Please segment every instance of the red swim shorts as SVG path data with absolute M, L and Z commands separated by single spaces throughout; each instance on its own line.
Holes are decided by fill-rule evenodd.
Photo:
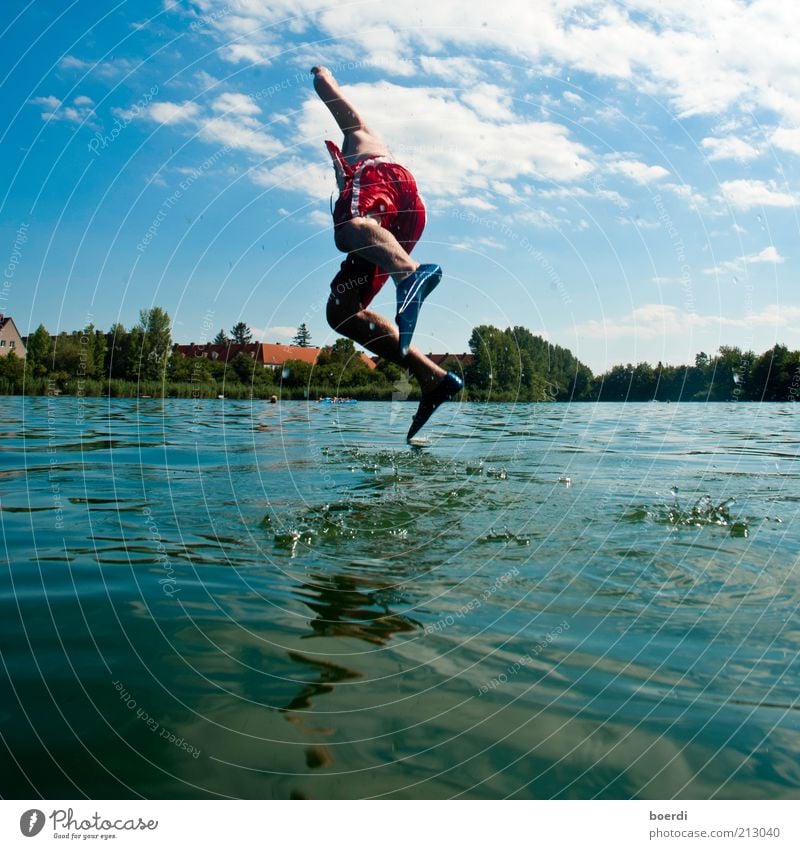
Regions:
M 426 221 L 425 208 L 412 174 L 400 164 L 379 160 L 366 160 L 355 167 L 352 177 L 348 178 L 333 210 L 334 228 L 355 217 L 373 217 L 394 236 L 405 250 L 410 253 L 422 235 Z M 342 294 L 354 288 L 359 290 L 361 307 L 367 307 L 386 281 L 390 273 L 354 253 L 349 253 L 331 284 L 332 295 Z

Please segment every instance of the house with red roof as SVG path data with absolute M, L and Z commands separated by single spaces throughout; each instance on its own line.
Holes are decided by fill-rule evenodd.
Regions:
M 6 356 L 12 351 L 21 359 L 26 358 L 26 349 L 22 338 L 18 330 L 12 317 L 0 313 L 0 356 Z
M 253 359 L 264 368 L 279 369 L 289 360 L 298 360 L 314 366 L 323 348 L 318 347 L 286 345 L 277 343 L 251 343 L 245 344 L 227 343 L 223 344 L 205 343 L 197 344 L 193 342 L 188 344 L 176 344 L 172 350 L 179 355 L 192 358 L 199 357 L 226 363 L 243 353 Z M 376 363 L 362 352 L 360 356 L 365 365 L 372 369 L 376 368 Z

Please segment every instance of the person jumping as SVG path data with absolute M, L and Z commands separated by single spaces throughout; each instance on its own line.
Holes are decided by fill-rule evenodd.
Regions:
M 386 145 L 366 124 L 356 109 L 343 95 L 336 80 L 327 68 L 316 65 L 311 71 L 315 90 L 330 111 L 345 136 L 341 149 L 332 141 L 325 142 L 334 164 L 339 194 L 333 210 L 335 246 L 347 255 L 331 285 L 331 293 L 327 306 L 327 320 L 333 329 L 359 343 L 374 353 L 411 371 L 419 381 L 422 397 L 407 436 L 409 442 L 440 405 L 464 389 L 461 377 L 440 368 L 411 343 L 422 303 L 441 281 L 442 270 L 437 264 L 419 264 L 409 256 L 422 234 L 426 221 L 425 208 L 412 173 L 392 159 Z M 383 317 L 367 309 L 390 275 L 395 283 L 397 298 L 396 327 Z

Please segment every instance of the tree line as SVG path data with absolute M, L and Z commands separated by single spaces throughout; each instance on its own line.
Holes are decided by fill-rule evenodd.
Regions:
M 402 370 L 386 362 L 372 370 L 356 350 L 352 340 L 342 339 L 321 350 L 314 365 L 300 360 L 288 360 L 278 369 L 265 367 L 244 351 L 231 358 L 186 357 L 174 351 L 170 315 L 160 307 L 140 311 L 139 320 L 131 329 L 118 322 L 105 332 L 91 324 L 79 331 L 53 336 L 42 324 L 27 338 L 25 359 L 12 352 L 0 359 L 0 394 L 51 394 L 214 398 L 221 394 L 231 398 L 267 398 L 275 394 L 285 399 L 345 395 L 366 399 L 389 400 L 396 395 L 397 381 L 408 383 Z M 222 329 L 213 340 L 216 344 L 246 345 L 253 341 L 252 330 L 243 322 L 236 323 L 228 334 Z M 291 344 L 308 347 L 312 337 L 306 325 L 301 324 Z
M 290 359 L 279 369 L 265 368 L 245 352 L 232 358 L 184 357 L 174 351 L 170 315 L 156 306 L 140 312 L 139 321 L 129 329 L 117 322 L 106 333 L 90 325 L 79 331 L 53 337 L 42 324 L 27 338 L 25 360 L 12 353 L 0 358 L 0 393 L 199 397 L 254 397 L 311 398 L 332 395 L 378 400 L 416 399 L 420 393 L 415 380 L 394 364 L 382 360 L 374 370 L 365 363 L 351 340 L 342 338 L 320 351 L 315 364 Z M 597 376 L 567 349 L 553 344 L 521 326 L 503 329 L 483 324 L 473 329 L 469 342 L 470 358 L 447 357 L 441 366 L 465 376 L 469 401 L 794 401 L 800 399 L 800 353 L 779 344 L 760 355 L 725 345 L 712 357 L 701 351 L 691 366 L 637 364 L 618 365 Z M 249 344 L 253 334 L 244 322 L 236 322 L 229 335 L 222 329 L 213 340 L 218 344 Z M 307 347 L 312 335 L 302 323 L 292 343 Z
M 693 365 L 669 366 L 660 362 L 655 366 L 648 363 L 617 365 L 597 376 L 568 350 L 552 344 L 519 326 L 503 330 L 490 326 L 481 326 L 474 329 L 469 344 L 474 360 L 465 370 L 470 396 L 476 399 L 531 401 L 559 400 L 624 402 L 629 401 L 800 401 L 800 353 L 778 344 L 759 355 L 733 346 L 721 346 L 714 357 L 700 351 Z

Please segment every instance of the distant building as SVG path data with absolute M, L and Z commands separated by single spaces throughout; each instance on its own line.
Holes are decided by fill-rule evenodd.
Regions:
M 0 356 L 6 356 L 12 351 L 21 359 L 26 358 L 26 349 L 22 338 L 11 316 L 6 316 L 0 312 Z
M 442 363 L 449 359 L 457 361 L 463 370 L 473 362 L 474 356 L 473 354 L 467 353 L 456 354 L 447 352 L 449 353 L 439 354 L 430 353 L 426 356 L 435 364 L 441 366 Z
M 467 368 L 473 361 L 474 355 L 470 353 L 455 354 L 447 352 L 443 354 L 439 353 L 428 353 L 426 356 L 435 364 L 441 366 L 442 363 L 449 359 L 455 360 L 460 366 L 462 370 Z M 376 367 L 381 358 L 376 356 L 371 358 Z
M 323 348 L 317 347 L 307 347 L 269 343 L 250 343 L 245 345 L 232 343 L 220 344 L 208 343 L 199 345 L 193 342 L 188 344 L 175 344 L 174 351 L 179 355 L 191 358 L 199 357 L 226 363 L 243 353 L 265 368 L 276 370 L 282 367 L 287 360 L 297 360 L 314 365 Z M 373 370 L 376 366 L 372 359 L 363 353 L 359 355 L 366 366 Z

